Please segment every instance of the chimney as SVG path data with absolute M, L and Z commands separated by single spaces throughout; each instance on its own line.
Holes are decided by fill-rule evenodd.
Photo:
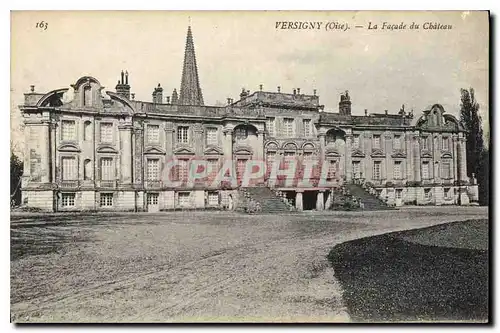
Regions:
M 368 116 L 368 109 L 366 109 L 364 110 L 365 116 Z
M 297 94 L 300 94 L 300 88 L 297 88 Z
M 351 115 L 351 104 L 350 97 L 348 91 L 344 91 L 346 92 L 340 96 L 339 109 L 339 113 L 342 115 Z
M 160 84 L 159 82 L 158 85 L 156 89 L 155 88 L 156 96 L 156 103 L 161 104 L 163 103 L 163 89 Z
M 166 96 L 166 104 L 170 104 L 170 96 Z
M 240 99 L 243 99 L 247 97 L 248 96 L 248 92 L 244 89 L 246 88 L 242 88 L 242 92 L 240 94 Z
M 261 83 L 259 86 L 259 90 L 262 91 L 263 90 L 263 86 Z
M 175 88 L 174 89 L 172 93 L 171 100 L 171 104 L 176 105 L 178 102 L 178 94 Z
M 30 91 L 33 93 L 35 90 L 35 85 L 30 85 Z
M 227 105 L 230 105 L 231 103 L 231 98 L 227 98 Z
M 313 91 L 313 95 L 316 96 L 317 92 L 317 91 L 315 88 Z
M 385 115 L 388 115 L 388 110 L 386 108 L 385 112 Z
M 296 95 L 296 89 L 293 89 L 293 95 Z
M 128 72 L 129 71 L 125 72 L 122 70 L 120 75 L 121 79 L 122 80 L 119 80 L 115 88 L 116 89 L 116 93 L 125 98 L 130 99 L 130 86 L 128 82 Z
M 282 92 L 281 91 L 281 87 L 279 85 L 277 88 L 278 93 Z
M 135 93 L 131 93 L 131 96 L 132 100 L 135 100 Z

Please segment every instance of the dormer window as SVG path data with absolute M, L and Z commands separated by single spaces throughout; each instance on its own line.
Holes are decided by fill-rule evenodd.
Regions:
M 86 106 L 92 106 L 92 91 L 90 86 L 85 86 L 83 90 L 83 105 Z

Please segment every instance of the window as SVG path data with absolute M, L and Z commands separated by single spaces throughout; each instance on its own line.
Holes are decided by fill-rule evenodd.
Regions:
M 337 161 L 333 160 L 330 160 L 328 166 L 328 174 L 327 179 L 334 179 L 336 176 L 338 169 L 338 165 Z
M 180 159 L 179 161 L 178 159 L 177 172 L 176 179 L 182 181 L 187 181 L 188 175 L 188 160 L 186 160 Z
M 306 161 L 312 161 L 313 159 L 313 153 L 311 152 L 303 152 L 303 160 Z
M 398 180 L 403 178 L 401 177 L 402 175 L 401 170 L 402 162 L 400 161 L 394 161 L 394 166 L 393 173 L 394 179 Z
M 101 193 L 100 196 L 100 206 L 103 207 L 109 207 L 113 206 L 113 193 Z
M 427 150 L 428 148 L 428 137 L 423 137 L 422 140 L 422 149 Z
M 157 193 L 148 193 L 147 196 L 147 205 L 158 205 L 159 198 L 159 194 Z
M 91 122 L 89 121 L 85 121 L 84 126 L 84 140 L 87 141 L 92 141 L 92 135 Z
M 393 141 L 393 149 L 398 150 L 402 149 L 401 148 L 401 136 L 399 135 L 395 135 Z
M 268 133 L 270 137 L 274 137 L 276 135 L 275 126 L 275 118 L 267 118 L 266 124 L 266 128 Z
M 61 196 L 61 203 L 62 207 L 74 207 L 75 205 L 75 193 L 62 193 Z
M 206 141 L 207 145 L 217 145 L 218 143 L 218 132 L 217 128 L 207 128 L 206 131 Z
M 353 137 L 353 148 L 359 148 L 360 146 L 360 135 L 358 134 L 354 134 Z
M 354 179 L 358 179 L 361 178 L 360 171 L 360 161 L 354 161 L 352 162 L 353 166 L 353 169 Z
M 381 178 L 381 161 L 374 161 L 373 164 L 373 179 L 376 180 L 380 180 Z
M 217 174 L 219 170 L 219 160 L 217 159 L 209 159 L 207 160 L 208 168 L 208 173 L 211 174 Z
M 287 137 L 295 137 L 295 133 L 294 120 L 293 118 L 284 118 L 284 136 Z
M 380 135 L 373 135 L 373 148 L 376 149 L 380 149 Z
M 451 163 L 450 159 L 443 159 L 441 165 L 441 177 L 444 179 L 451 179 Z
M 246 127 L 240 126 L 235 129 L 235 136 L 236 140 L 243 140 L 247 138 L 248 136 L 248 130 Z
M 159 134 L 159 125 L 148 125 L 147 128 L 147 139 L 148 143 L 159 143 L 160 139 Z
M 189 127 L 185 126 L 179 126 L 177 132 L 177 139 L 178 143 L 188 143 L 189 141 L 188 130 L 189 132 Z
M 179 192 L 178 195 L 178 201 L 177 203 L 179 207 L 189 207 L 190 205 L 190 192 Z
M 266 154 L 266 160 L 267 168 L 267 172 L 270 173 L 272 169 L 275 162 L 276 156 L 276 152 L 272 151 L 268 151 Z
M 334 132 L 332 131 L 328 131 L 330 132 L 327 132 L 326 136 L 326 140 L 325 140 L 327 145 L 330 144 L 335 144 L 336 138 L 336 136 Z
M 444 198 L 446 199 L 450 199 L 451 197 L 451 188 L 444 188 Z
M 76 139 L 76 126 L 75 121 L 69 120 L 63 120 L 61 123 L 61 130 L 62 140 L 65 141 L 75 141 Z
M 284 159 L 284 166 L 286 169 L 289 167 L 291 160 L 292 162 L 295 158 L 295 152 L 289 151 L 283 153 Z
M 430 179 L 429 166 L 429 162 L 427 161 L 423 161 L 422 164 L 422 179 Z
M 381 197 L 382 193 L 382 190 L 380 189 L 376 189 L 376 195 L 377 197 Z
M 112 143 L 113 141 L 113 124 L 111 123 L 101 123 L 100 126 L 100 141 L 103 143 Z
M 237 162 L 237 168 L 236 173 L 237 171 L 237 177 L 238 179 L 242 178 L 245 171 L 246 161 L 246 159 L 238 159 Z
M 427 201 L 428 200 L 431 198 L 431 189 L 429 188 L 425 188 L 424 191 L 424 197 Z
M 147 162 L 147 180 L 159 180 L 159 159 L 148 159 Z
M 84 105 L 85 106 L 91 106 L 92 104 L 92 91 L 90 86 L 86 86 L 83 91 L 84 95 L 84 101 L 83 99 Z
M 449 138 L 447 137 L 443 137 L 442 140 L 442 149 L 445 150 L 449 150 Z
M 113 159 L 111 158 L 102 158 L 101 161 L 101 180 L 105 180 L 107 181 L 114 180 L 114 170 Z
M 92 178 L 92 165 L 91 160 L 88 159 L 84 161 L 84 180 L 91 180 Z
M 311 124 L 311 119 L 304 119 L 303 122 L 304 137 L 310 137 L 312 133 Z
M 62 157 L 62 180 L 77 180 L 78 178 L 77 166 L 76 159 L 75 157 Z
M 208 192 L 207 199 L 208 205 L 211 206 L 215 206 L 219 205 L 219 197 L 218 192 L 214 191 L 210 191 L 212 192 Z
M 398 199 L 402 199 L 402 194 L 403 190 L 401 189 L 396 189 L 395 194 L 395 198 Z

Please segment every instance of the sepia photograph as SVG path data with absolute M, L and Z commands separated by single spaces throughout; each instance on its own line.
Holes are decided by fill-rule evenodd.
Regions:
M 490 63 L 490 13 L 486 11 L 21 11 L 11 11 L 10 136 L 10 317 L 12 323 L 487 323 L 490 319 Z

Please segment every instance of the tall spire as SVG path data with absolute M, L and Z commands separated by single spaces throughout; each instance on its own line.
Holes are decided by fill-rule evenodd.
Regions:
M 200 86 L 196 61 L 193 38 L 190 25 L 188 27 L 185 50 L 183 70 L 182 75 L 180 92 L 178 105 L 204 105 L 202 93 Z

